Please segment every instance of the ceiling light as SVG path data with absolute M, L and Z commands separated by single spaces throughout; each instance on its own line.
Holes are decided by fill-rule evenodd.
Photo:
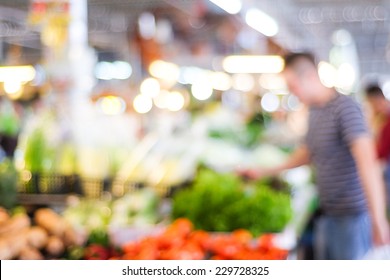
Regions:
M 210 70 L 210 78 L 212 85 L 212 87 L 216 90 L 225 91 L 230 89 L 232 85 L 232 81 L 231 77 L 227 73 L 221 72 L 211 72 Z
M 213 93 L 213 89 L 211 85 L 205 81 L 201 81 L 194 83 L 191 88 L 192 95 L 197 99 L 200 100 L 206 100 L 210 98 Z
M 160 79 L 166 82 L 172 83 L 176 83 L 179 77 L 180 73 L 180 69 L 177 65 L 172 63 L 159 60 L 157 60 L 152 63 L 149 68 L 149 71 L 152 76 Z
M 246 23 L 251 27 L 258 31 L 266 36 L 270 37 L 274 36 L 278 33 L 279 29 L 277 22 L 271 17 L 263 12 L 257 9 L 249 9 L 246 14 L 245 17 Z
M 323 85 L 329 88 L 331 88 L 335 86 L 337 78 L 337 71 L 334 66 L 327 62 L 321 61 L 318 66 L 318 74 Z
M 33 66 L 27 65 L 29 66 L 8 66 L 0 67 L 0 82 L 5 82 L 8 80 L 14 80 L 16 79 L 21 82 L 27 82 L 31 81 L 35 78 L 36 72 Z
M 122 61 L 116 61 L 112 63 L 113 65 L 114 74 L 113 78 L 123 80 L 127 79 L 131 76 L 132 72 L 132 68 L 130 64 L 128 62 Z
M 208 0 L 213 3 L 225 11 L 230 14 L 237 14 L 241 11 L 242 5 L 242 4 L 241 0 Z
M 277 111 L 280 105 L 280 101 L 278 97 L 278 96 L 273 93 L 269 92 L 264 95 L 261 100 L 261 106 L 263 109 L 264 110 L 268 112 L 273 112 Z
M 103 61 L 96 64 L 94 73 L 96 78 L 102 80 L 109 80 L 113 79 L 113 65 L 109 62 L 108 62 Z
M 238 74 L 234 74 L 232 78 L 233 80 L 233 88 L 240 91 L 245 92 L 247 92 L 252 91 L 255 85 L 255 81 L 253 76 L 249 74 L 240 73 Z
M 126 108 L 126 104 L 124 100 L 122 98 L 115 96 L 106 96 L 101 98 L 96 102 L 104 114 L 109 115 L 116 115 L 120 114 L 124 112 Z
M 155 36 L 156 32 L 156 23 L 154 15 L 148 12 L 146 12 L 141 14 L 138 20 L 139 30 L 141 37 L 148 40 L 149 39 L 151 39 Z
M 165 90 L 162 90 L 158 95 L 153 98 L 154 105 L 158 108 L 160 109 L 164 109 L 168 108 L 169 98 L 169 92 Z
M 122 61 L 117 61 L 110 63 L 112 62 L 101 61 L 96 64 L 95 69 L 95 76 L 97 79 L 104 80 L 109 80 L 116 79 L 123 80 L 127 79 L 131 76 L 132 72 L 132 68 L 130 64 L 128 62 Z
M 152 99 L 146 96 L 142 95 L 137 95 L 134 99 L 133 104 L 134 110 L 139 113 L 142 114 L 148 113 L 151 109 L 152 109 L 153 105 Z
M 140 88 L 140 90 L 141 94 L 152 98 L 158 95 L 160 91 L 160 86 L 159 81 L 153 78 L 147 78 L 141 83 Z
M 284 63 L 283 59 L 279 56 L 274 55 L 254 56 L 246 55 L 229 56 L 224 59 L 222 63 L 225 71 L 231 73 L 279 73 L 283 70 Z
M 22 84 L 20 81 L 16 80 L 8 80 L 3 83 L 4 90 L 10 97 L 20 97 L 21 94 Z
M 184 107 L 185 101 L 184 97 L 180 92 L 174 91 L 168 94 L 168 100 L 167 106 L 168 110 L 175 112 L 180 110 Z
M 337 72 L 337 82 L 336 86 L 342 89 L 346 92 L 350 92 L 352 90 L 356 80 L 356 73 L 354 68 L 351 64 L 347 63 L 343 63 L 338 67 Z

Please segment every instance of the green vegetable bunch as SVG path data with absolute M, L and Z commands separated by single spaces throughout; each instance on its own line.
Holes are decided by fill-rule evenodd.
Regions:
M 265 232 L 278 232 L 282 231 L 292 217 L 291 201 L 289 193 L 275 190 L 269 186 L 264 184 L 257 184 L 247 185 L 236 176 L 232 174 L 220 174 L 211 170 L 203 169 L 199 173 L 192 187 L 178 191 L 173 197 L 172 210 L 172 218 L 186 217 L 191 220 L 196 228 L 211 231 L 216 231 L 229 232 L 241 228 L 248 229 L 255 236 Z
M 196 228 L 214 231 L 229 231 L 231 228 L 230 218 L 224 210 L 228 206 L 233 204 L 237 201 L 243 199 L 243 194 L 239 187 L 240 183 L 238 177 L 230 174 L 218 174 L 210 170 L 202 169 L 199 173 L 192 187 L 178 191 L 173 197 L 172 212 L 173 218 L 186 217 L 191 220 Z

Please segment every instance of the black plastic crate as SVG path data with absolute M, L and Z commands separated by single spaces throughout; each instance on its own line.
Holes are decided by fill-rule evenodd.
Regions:
M 73 176 L 57 174 L 46 174 L 32 173 L 22 177 L 20 182 L 18 191 L 21 193 L 36 194 L 66 194 L 71 192 L 72 188 L 72 178 Z
M 130 193 L 145 187 L 144 183 L 140 182 L 135 182 L 123 180 L 116 179 L 112 181 L 111 190 L 112 195 L 115 197 L 120 197 L 124 195 L 125 194 Z

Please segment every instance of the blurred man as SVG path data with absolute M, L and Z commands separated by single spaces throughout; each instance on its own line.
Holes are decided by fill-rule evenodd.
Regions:
M 376 137 L 377 156 L 381 163 L 384 172 L 384 176 L 386 184 L 387 198 L 387 204 L 388 212 L 390 212 L 390 101 L 386 99 L 381 88 L 377 84 L 367 86 L 365 90 L 367 102 L 372 110 L 374 122 L 373 126 Z
M 373 244 L 382 245 L 390 242 L 390 233 L 385 211 L 384 186 L 377 163 L 374 145 L 367 128 L 362 111 L 358 104 L 349 97 L 338 93 L 335 89 L 326 87 L 321 83 L 314 57 L 309 53 L 292 53 L 285 56 L 285 66 L 283 74 L 290 92 L 298 97 L 300 101 L 310 108 L 308 123 L 308 130 L 303 144 L 291 156 L 285 163 L 278 167 L 268 170 L 249 170 L 242 172 L 247 176 L 254 178 L 275 175 L 284 170 L 308 164 L 313 165 L 319 193 L 319 200 L 322 213 L 315 226 L 314 254 L 317 259 L 362 259 Z

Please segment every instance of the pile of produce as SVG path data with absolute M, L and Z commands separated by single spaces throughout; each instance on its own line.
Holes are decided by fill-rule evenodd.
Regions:
M 239 229 L 248 229 L 255 237 L 263 233 L 275 232 L 279 232 L 283 230 L 292 217 L 291 198 L 289 192 L 274 189 L 266 182 L 245 183 L 240 177 L 230 173 L 222 174 L 208 169 L 202 168 L 199 172 L 194 183 L 191 187 L 177 191 L 174 195 L 172 201 L 172 218 L 175 219 L 183 217 L 187 218 L 194 224 L 195 228 L 208 231 L 229 232 Z
M 86 243 L 81 246 L 74 246 L 68 250 L 66 257 L 70 259 L 108 259 L 118 255 L 118 250 L 113 238 L 113 233 L 120 232 L 130 228 L 136 229 L 142 233 L 142 230 L 154 228 L 162 219 L 159 210 L 159 197 L 153 190 L 146 188 L 141 188 L 128 193 L 121 197 L 113 200 L 80 199 L 77 203 L 68 207 L 62 214 L 65 220 L 75 228 L 83 232 L 87 237 Z
M 121 197 L 113 200 L 100 200 L 84 198 L 79 200 L 78 202 L 64 210 L 63 215 L 64 219 L 68 221 L 73 227 L 82 229 L 88 233 L 106 231 L 110 228 L 118 228 L 137 227 L 142 228 L 155 226 L 161 219 L 159 212 L 159 197 L 154 191 L 148 188 L 141 188 L 128 193 Z
M 90 232 L 85 243 L 80 245 L 75 245 L 67 248 L 64 257 L 65 259 L 78 260 L 107 260 L 116 257 L 120 256 L 120 249 L 112 243 L 110 239 L 109 234 L 106 230 L 99 230 L 97 229 Z
M 68 247 L 80 245 L 84 243 L 84 237 L 76 232 L 59 214 L 48 208 L 42 208 L 37 210 L 32 218 L 23 211 L 17 211 L 13 214 L 2 208 L 0 211 L 0 259 L 4 260 L 9 259 L 31 260 L 50 259 L 62 258 Z
M 194 230 L 193 225 L 188 219 L 183 218 L 179 218 L 169 225 L 165 230 L 158 234 L 152 236 L 148 236 L 139 240 L 128 242 L 122 246 L 122 255 L 114 259 L 131 260 L 201 260 L 205 259 L 222 260 L 257 260 L 286 259 L 288 252 L 276 246 L 273 241 L 273 235 L 269 234 L 254 238 L 249 231 L 242 229 L 238 229 L 230 233 L 220 234 L 211 233 L 201 230 Z

